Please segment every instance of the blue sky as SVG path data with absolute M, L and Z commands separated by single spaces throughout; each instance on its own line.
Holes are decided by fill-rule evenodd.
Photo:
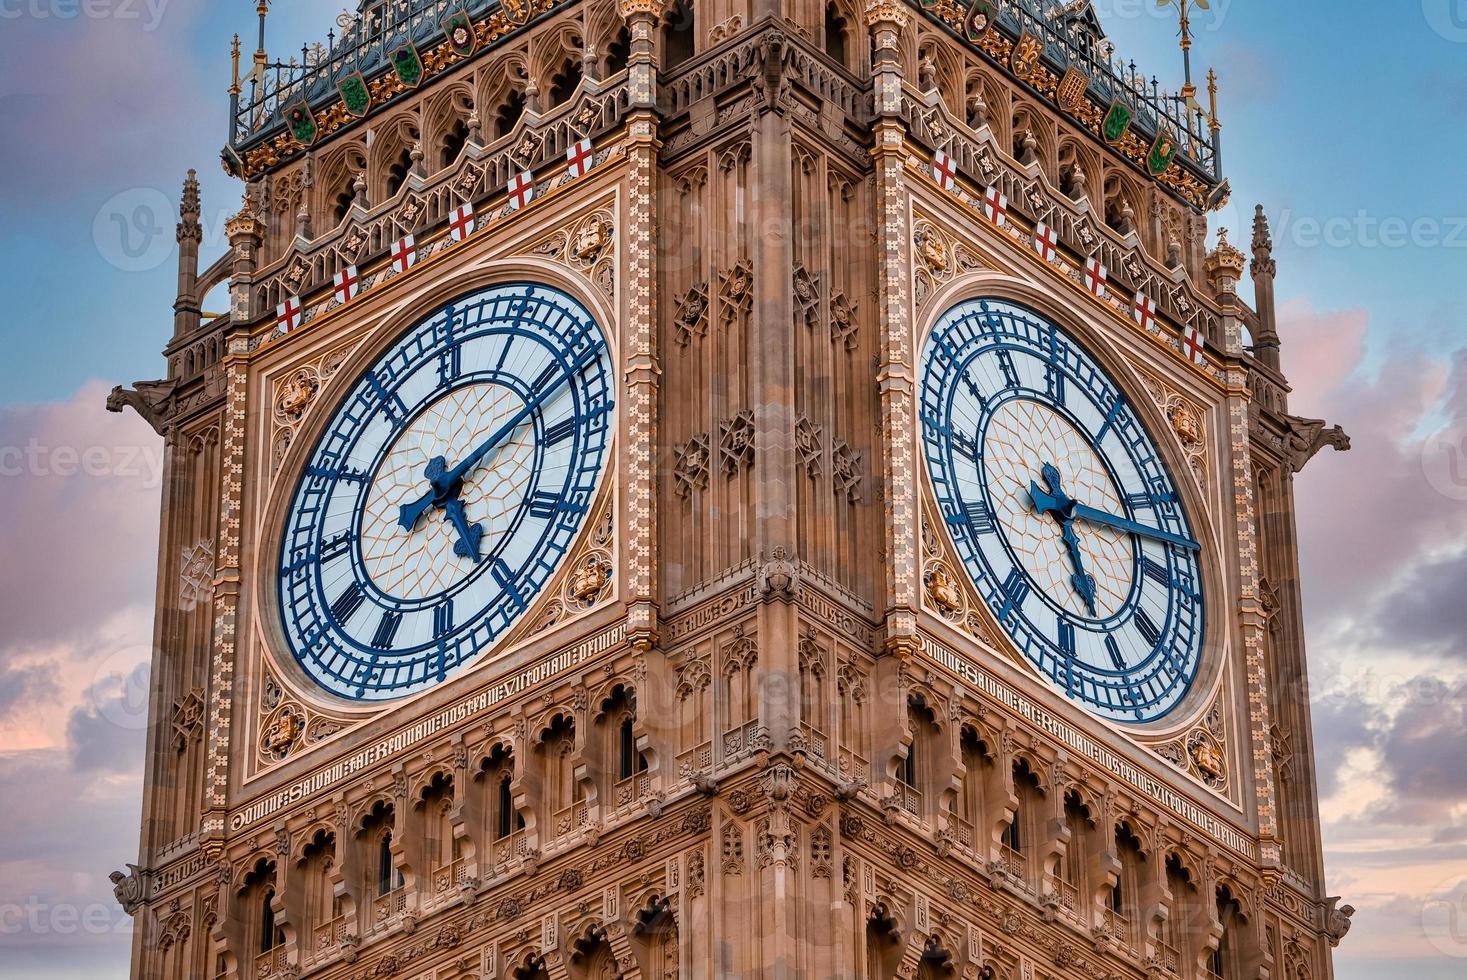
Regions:
M 1390 4 L 1218 0 L 1196 16 L 1195 72 L 1218 66 L 1227 169 L 1236 193 L 1220 220 L 1246 248 L 1254 202 L 1264 202 L 1274 223 L 1286 355 L 1298 413 L 1343 422 L 1355 438 L 1354 452 L 1318 458 L 1298 482 L 1330 887 L 1361 909 L 1336 962 L 1340 978 L 1361 980 L 1408 969 L 1417 980 L 1443 980 L 1467 974 L 1467 948 L 1444 924 L 1467 911 L 1467 619 L 1467 478 L 1453 468 L 1467 451 L 1467 188 L 1467 0 L 1398 0 Z M 196 167 L 203 182 L 206 261 L 223 250 L 222 222 L 238 208 L 241 188 L 222 173 L 217 158 L 226 130 L 229 37 L 238 30 L 253 48 L 253 1 L 0 0 L 0 225 L 6 233 L 0 291 L 8 356 L 0 361 L 0 704 L 0 956 L 0 977 L 125 976 L 129 923 L 114 906 L 105 873 L 135 857 L 141 762 L 141 666 L 149 656 L 160 442 L 138 419 L 100 411 L 109 386 L 160 375 L 174 292 L 173 212 L 186 169 Z M 1151 0 L 1100 0 L 1096 6 L 1122 53 L 1172 87 L 1181 79 L 1174 20 Z M 295 0 L 271 14 L 272 55 L 323 37 L 344 1 Z

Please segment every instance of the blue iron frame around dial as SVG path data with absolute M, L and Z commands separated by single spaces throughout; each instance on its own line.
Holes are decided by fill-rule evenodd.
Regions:
M 400 335 L 349 387 L 311 453 L 293 495 L 281 544 L 278 589 L 286 639 L 298 664 L 320 687 L 346 700 L 385 701 L 427 689 L 479 658 L 522 617 L 555 572 L 585 522 L 607 462 L 615 380 L 606 337 L 587 309 L 560 289 L 522 282 L 488 288 L 448 303 Z M 490 398 L 509 406 L 491 429 L 411 465 L 420 476 L 387 519 L 367 515 L 368 496 L 384 475 L 387 457 L 416 451 L 414 423 L 435 407 Z M 419 534 L 441 520 L 445 545 L 431 560 L 453 564 L 437 573 L 445 584 L 423 594 L 397 595 L 374 579 L 363 553 L 364 535 Z M 518 449 L 516 485 L 490 534 L 462 498 L 464 484 L 495 478 L 488 470 L 510 439 Z
M 957 305 L 942 315 L 924 347 L 918 397 L 925 454 L 934 497 L 964 566 L 985 603 L 1029 661 L 1070 698 L 1113 721 L 1145 724 L 1165 717 L 1184 699 L 1200 668 L 1205 619 L 1198 545 L 1168 467 L 1121 388 L 1074 338 L 1042 314 L 1003 299 L 974 299 Z M 1034 515 L 1056 524 L 1068 556 L 1063 576 L 1043 575 L 1045 581 L 1065 580 L 1086 612 L 1077 614 L 1068 596 L 1049 594 L 994 516 L 993 502 L 984 456 L 986 432 L 995 412 L 1013 402 L 1034 404 L 1064 420 L 1100 459 L 1123 503 L 1120 513 L 1110 513 L 1068 495 L 1058 466 L 1037 467 L 1027 492 Z M 1096 611 L 1093 584 L 1074 530 L 1085 523 L 1128 536 L 1131 559 L 1129 596 L 1103 615 Z

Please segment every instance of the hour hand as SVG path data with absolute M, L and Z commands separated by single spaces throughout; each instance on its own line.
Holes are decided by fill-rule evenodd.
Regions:
M 454 553 L 461 557 L 468 558 L 476 562 L 481 560 L 480 545 L 483 533 L 482 527 L 479 523 L 469 524 L 462 501 L 455 497 L 444 504 L 444 515 L 458 532 L 458 538 L 454 546 Z

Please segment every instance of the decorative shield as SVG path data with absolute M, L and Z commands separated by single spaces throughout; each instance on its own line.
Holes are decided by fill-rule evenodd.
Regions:
M 988 0 L 975 0 L 964 17 L 964 33 L 969 41 L 976 42 L 982 39 L 989 30 L 995 15 L 994 4 Z
M 446 36 L 453 51 L 460 56 L 467 56 L 473 53 L 478 43 L 473 23 L 467 14 L 461 9 L 453 12 L 441 21 Z
M 1015 74 L 1021 78 L 1027 78 L 1036 66 L 1043 51 L 1044 45 L 1039 35 L 1026 30 L 1020 36 L 1013 49 L 1010 59 L 1010 65 Z
M 346 108 L 353 116 L 362 117 L 366 115 L 371 106 L 371 93 L 365 78 L 360 72 L 354 72 L 338 80 L 337 87 Z
M 1060 108 L 1074 116 L 1085 103 L 1089 77 L 1081 68 L 1071 64 L 1057 86 L 1056 95 Z
M 423 74 L 423 65 L 417 50 L 411 41 L 407 41 L 392 51 L 391 59 L 399 79 L 409 88 L 415 87 L 421 82 Z
M 501 5 L 505 14 L 512 24 L 519 26 L 528 22 L 532 13 L 532 7 L 531 0 L 501 0 Z
M 1104 118 L 1102 125 L 1102 134 L 1106 141 L 1113 144 L 1121 142 L 1126 135 L 1134 116 L 1134 111 L 1127 105 L 1117 98 L 1111 105 Z
M 310 146 L 315 140 L 318 133 L 318 127 L 308 103 L 303 101 L 294 104 L 287 108 L 285 114 L 289 128 L 296 141 L 304 146 Z
M 1160 130 L 1147 155 L 1146 162 L 1149 173 L 1154 177 L 1158 177 L 1167 171 L 1176 155 L 1178 150 L 1178 145 L 1173 134 L 1164 125 Z

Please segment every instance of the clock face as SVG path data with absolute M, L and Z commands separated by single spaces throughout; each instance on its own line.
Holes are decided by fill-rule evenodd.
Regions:
M 490 648 L 526 610 L 558 567 L 585 519 L 605 464 L 613 399 L 612 365 L 605 337 L 588 312 L 572 298 L 547 286 L 523 284 L 494 287 L 455 301 L 402 335 L 352 386 L 309 458 L 289 510 L 280 554 L 279 593 L 287 641 L 304 672 L 330 692 L 352 700 L 377 701 L 400 697 L 434 685 Z
M 1040 314 L 1004 301 L 975 300 L 954 307 L 938 323 L 924 349 L 919 397 L 925 452 L 934 495 L 963 563 L 987 606 L 1030 661 L 1068 696 L 1108 719 L 1137 723 L 1162 719 L 1182 700 L 1199 668 L 1204 621 L 1198 546 L 1172 479 L 1153 442 L 1120 388 L 1074 339 Z

